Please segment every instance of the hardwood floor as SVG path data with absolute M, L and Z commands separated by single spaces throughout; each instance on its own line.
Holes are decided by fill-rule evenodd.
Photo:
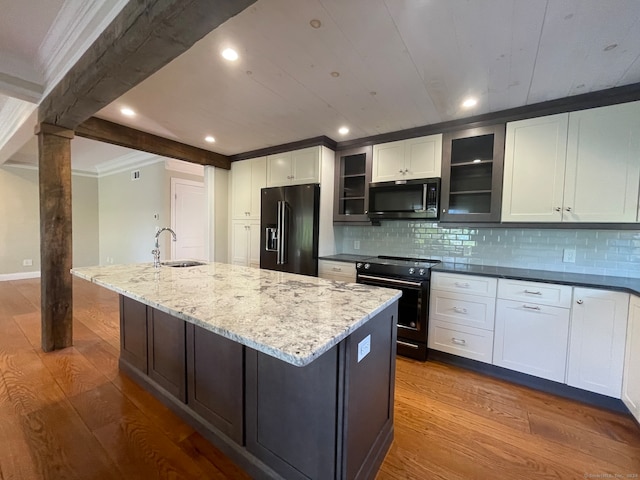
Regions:
M 0 282 L 0 479 L 148 479 L 163 478 L 241 479 L 249 477 L 158 401 L 118 371 L 119 331 L 117 295 L 78 279 L 74 280 L 74 347 L 47 354 L 40 350 L 39 280 Z M 395 439 L 377 479 L 528 479 L 637 478 L 640 473 L 640 429 L 630 417 L 602 410 L 436 362 L 421 363 L 399 358 L 396 378 Z

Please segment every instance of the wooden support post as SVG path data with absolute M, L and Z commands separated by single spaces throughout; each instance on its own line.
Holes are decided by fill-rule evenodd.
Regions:
M 72 346 L 73 323 L 72 318 L 72 278 L 70 272 L 72 265 L 72 239 L 71 170 L 71 140 L 74 135 L 73 131 L 52 125 L 42 123 L 35 129 L 38 136 L 39 160 L 40 227 L 41 277 L 41 295 L 42 349 L 47 352 Z

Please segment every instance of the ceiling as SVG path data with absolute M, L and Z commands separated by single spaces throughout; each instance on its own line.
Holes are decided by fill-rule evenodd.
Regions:
M 99 117 L 220 153 L 230 155 L 323 135 L 341 141 L 400 130 L 640 82 L 640 0 L 539 0 L 261 0 L 216 29 L 182 55 L 95 115 Z M 47 22 L 39 16 L 39 0 L 21 0 L 37 14 L 37 32 L 45 31 Z M 219 52 L 231 46 L 240 54 L 236 62 L 224 61 Z M 477 97 L 478 105 L 468 110 L 460 106 L 467 96 Z M 28 57 L 37 41 L 15 47 Z M 136 111 L 135 117 L 124 117 L 119 110 L 125 106 Z M 0 22 L 0 45 L 13 45 L 5 42 L 3 26 Z M 346 125 L 351 132 L 341 136 L 336 130 Z M 206 134 L 216 137 L 213 145 L 203 141 Z M 0 0 L 0 8 L 20 2 Z M 45 11 L 50 17 L 57 0 Z

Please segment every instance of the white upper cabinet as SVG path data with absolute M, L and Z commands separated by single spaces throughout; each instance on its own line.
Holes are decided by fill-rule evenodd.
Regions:
M 321 147 L 317 146 L 274 155 L 267 156 L 267 186 L 270 187 L 314 183 L 320 183 L 320 155 Z
M 436 177 L 441 177 L 442 141 L 442 134 L 428 136 L 374 145 L 373 154 L 372 182 L 378 182 Z
M 575 287 L 573 296 L 574 302 L 572 307 L 567 375 L 568 385 L 617 398 L 621 398 L 625 345 L 629 299 L 629 295 L 625 293 Z
M 507 123 L 503 193 L 502 222 L 604 222 L 621 223 L 638 221 L 638 201 L 640 174 L 640 101 Z
M 506 129 L 504 176 L 502 207 L 502 222 L 553 222 L 562 220 L 562 206 L 564 190 L 564 184 L 568 114 L 560 114 L 508 123 Z
M 253 159 L 233 162 L 231 166 L 231 175 L 232 179 L 231 194 L 231 205 L 232 219 L 260 219 L 260 213 L 261 189 L 266 186 L 266 156 Z
M 640 420 L 640 298 L 635 296 L 631 296 L 629 308 L 629 312 L 626 343 L 624 369 L 622 395 L 622 400 L 630 411 L 639 422 Z
M 640 102 L 628 103 L 570 113 L 567 146 L 567 158 L 565 176 L 565 193 L 563 205 L 563 221 L 576 222 L 637 222 L 640 172 Z

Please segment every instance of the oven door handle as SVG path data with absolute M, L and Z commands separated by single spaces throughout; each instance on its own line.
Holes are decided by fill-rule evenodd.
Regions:
M 421 288 L 423 283 L 419 282 L 414 282 L 384 277 L 385 278 L 367 275 L 358 275 L 358 279 L 369 280 L 374 281 L 380 283 L 387 283 L 397 285 L 407 286 Z

